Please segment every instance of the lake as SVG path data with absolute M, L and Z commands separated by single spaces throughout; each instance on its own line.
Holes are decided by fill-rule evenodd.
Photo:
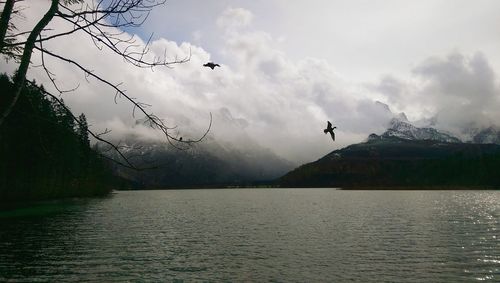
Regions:
M 393 281 L 400 282 L 441 282 L 500 281 L 500 191 L 346 191 L 331 189 L 219 189 L 211 190 L 122 191 L 107 198 L 48 202 L 0 212 L 0 281 L 94 281 L 98 282 L 121 281 L 263 281 L 286 282 L 350 281 L 371 282 Z

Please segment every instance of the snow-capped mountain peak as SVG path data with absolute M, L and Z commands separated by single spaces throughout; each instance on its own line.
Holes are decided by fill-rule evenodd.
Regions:
M 456 143 L 462 142 L 457 138 L 448 134 L 439 131 L 433 128 L 429 127 L 424 127 L 420 128 L 413 125 L 407 120 L 406 121 L 396 118 L 394 118 L 390 121 L 388 130 L 380 136 L 383 138 L 395 137 L 403 139 L 412 140 L 434 140 L 443 142 Z

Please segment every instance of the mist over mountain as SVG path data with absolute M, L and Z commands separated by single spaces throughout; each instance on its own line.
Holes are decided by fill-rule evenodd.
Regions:
M 127 156 L 132 156 L 131 161 L 141 168 L 155 167 L 159 168 L 138 171 L 116 166 L 115 171 L 119 176 L 130 181 L 137 187 L 146 188 L 161 188 L 206 186 L 230 186 L 251 185 L 255 183 L 272 180 L 284 174 L 297 165 L 279 156 L 271 150 L 261 145 L 259 141 L 249 136 L 246 131 L 249 123 L 245 119 L 236 117 L 226 108 L 222 108 L 213 114 L 214 123 L 205 139 L 188 147 L 180 145 L 183 149 L 174 148 L 161 137 L 152 132 L 142 120 L 137 120 L 133 131 L 127 133 L 121 143 L 128 149 Z M 197 136 L 193 131 L 179 131 L 177 135 L 185 140 L 191 140 Z M 149 133 L 146 135 L 136 135 L 137 132 Z M 113 158 L 117 158 L 116 154 Z
M 396 137 L 406 140 L 432 140 L 450 143 L 477 143 L 482 144 L 493 143 L 500 144 L 500 129 L 495 126 L 482 126 L 476 123 L 470 123 L 461 127 L 454 133 L 445 130 L 439 122 L 439 116 L 435 115 L 428 118 L 424 118 L 414 121 L 409 121 L 404 112 L 396 113 L 392 112 L 389 106 L 377 100 L 375 104 L 386 112 L 386 117 L 390 117 L 386 124 L 388 128 L 380 134 L 373 133 L 369 135 L 369 139 Z
M 135 165 L 141 168 L 156 167 L 139 171 L 118 166 L 114 166 L 115 174 L 124 179 L 129 181 L 133 187 L 142 188 L 212 187 L 221 186 L 236 186 L 253 185 L 262 182 L 272 180 L 284 174 L 296 165 L 276 155 L 271 151 L 256 144 L 240 146 L 227 142 L 219 142 L 210 137 L 203 142 L 183 150 L 175 149 L 167 143 L 137 140 L 130 138 L 121 144 L 131 149 L 125 153 Z M 114 158 L 118 158 L 115 154 Z
M 484 144 L 489 143 L 500 144 L 500 129 L 499 129 L 495 127 L 486 127 L 488 128 L 479 129 L 475 128 L 471 129 L 468 130 L 469 139 L 467 140 L 470 142 L 476 143 L 480 143 Z
M 118 166 L 114 168 L 117 175 L 139 188 L 157 188 L 229 186 L 240 186 L 260 184 L 270 184 L 272 180 L 284 175 L 295 176 L 297 170 L 304 167 L 308 168 L 312 165 L 305 165 L 289 173 L 285 174 L 297 165 L 275 154 L 272 150 L 261 145 L 247 134 L 246 129 L 249 125 L 248 121 L 235 115 L 228 108 L 222 108 L 213 115 L 218 124 L 209 134 L 206 139 L 185 150 L 176 149 L 155 136 L 128 134 L 121 144 L 134 149 L 126 153 L 140 167 L 159 167 L 152 169 L 137 171 L 124 168 Z M 372 105 L 386 121 L 387 129 L 380 134 L 370 133 L 365 143 L 355 144 L 333 152 L 320 159 L 333 160 L 339 156 L 350 157 L 341 159 L 343 164 L 349 164 L 354 160 L 367 160 L 375 167 L 378 161 L 382 165 L 393 159 L 407 160 L 411 164 L 416 159 L 439 160 L 446 158 L 451 158 L 464 152 L 477 152 L 463 143 L 498 143 L 499 132 L 492 128 L 470 130 L 470 138 L 462 140 L 450 133 L 435 128 L 436 118 L 423 119 L 411 123 L 404 112 L 393 113 L 387 104 L 377 101 Z M 143 122 L 138 119 L 135 132 L 147 131 Z M 358 155 L 353 159 L 351 154 L 354 147 Z M 184 138 L 190 139 L 189 132 L 184 132 Z M 484 149 L 479 145 L 479 151 Z

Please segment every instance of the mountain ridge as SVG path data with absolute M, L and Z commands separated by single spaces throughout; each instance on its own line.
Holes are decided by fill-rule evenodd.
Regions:
M 395 137 L 385 139 L 373 140 L 348 146 L 340 150 L 336 150 L 313 162 L 305 164 L 295 169 L 278 179 L 277 183 L 282 187 L 369 187 L 384 186 L 388 187 L 403 186 L 500 186 L 500 176 L 495 168 L 500 168 L 500 145 L 490 144 L 446 143 L 430 140 L 407 140 Z
M 243 186 L 261 182 L 267 182 L 281 176 L 294 167 L 292 163 L 274 154 L 269 150 L 256 144 L 248 147 L 239 147 L 231 143 L 218 142 L 210 138 L 185 150 L 179 150 L 171 148 L 165 143 L 128 140 L 128 147 L 137 149 L 128 151 L 126 156 L 139 156 L 143 158 L 131 160 L 139 167 L 158 167 L 150 169 L 139 171 L 129 169 L 118 166 L 113 167 L 115 174 L 124 179 L 129 180 L 133 187 L 140 188 L 155 188 L 159 189 L 172 188 Z M 266 161 L 263 165 L 262 160 Z
M 394 137 L 398 137 L 403 139 L 414 140 L 434 140 L 443 142 L 456 143 L 462 142 L 461 140 L 455 137 L 450 134 L 444 133 L 435 129 L 431 127 L 417 127 L 413 125 L 409 122 L 401 119 L 393 118 L 389 124 L 389 128 L 381 135 L 383 138 Z
M 282 187 L 342 187 L 346 188 L 367 187 L 399 187 L 466 186 L 470 187 L 483 186 L 500 186 L 500 176 L 494 168 L 500 168 L 500 145 L 495 144 L 465 143 L 450 134 L 439 131 L 431 127 L 416 127 L 404 118 L 394 118 L 390 121 L 388 129 L 382 135 L 370 134 L 365 142 L 350 145 L 341 149 L 335 150 L 313 162 L 305 164 L 289 172 L 275 182 Z

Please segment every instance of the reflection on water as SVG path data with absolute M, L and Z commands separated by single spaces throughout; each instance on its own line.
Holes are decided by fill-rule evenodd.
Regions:
M 245 189 L 241 190 L 198 190 L 118 192 L 112 198 L 46 204 L 14 211 L 0 212 L 0 280 L 55 281 L 163 281 L 167 279 L 225 281 L 344 281 L 348 280 L 414 282 L 444 281 L 449 282 L 482 280 L 500 282 L 500 192 L 490 191 L 343 191 L 327 189 Z

